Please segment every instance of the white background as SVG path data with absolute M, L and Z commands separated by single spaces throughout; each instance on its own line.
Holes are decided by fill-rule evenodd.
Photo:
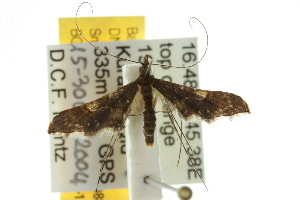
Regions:
M 238 94 L 246 100 L 250 106 L 252 114 L 242 116 L 233 120 L 220 120 L 212 125 L 204 125 L 204 141 L 206 177 L 209 190 L 207 193 L 202 185 L 198 185 L 194 191 L 200 198 L 193 199 L 226 199 L 230 200 L 265 199 L 300 199 L 299 181 L 300 171 L 299 91 L 300 43 L 300 3 L 296 0 L 247 0 L 165 1 L 106 1 L 90 1 L 94 7 L 94 14 L 81 12 L 81 16 L 103 16 L 146 15 L 146 39 L 182 37 L 190 36 L 191 32 L 196 35 L 188 26 L 189 17 L 194 16 L 200 19 L 205 25 L 209 33 L 209 51 L 199 66 L 201 89 L 229 91 Z M 0 89 L 1 93 L 0 108 L 1 142 L 0 146 L 1 170 L 1 199 L 24 198 L 29 199 L 50 199 L 49 137 L 46 133 L 48 124 L 48 113 L 46 45 L 58 43 L 57 17 L 73 17 L 81 1 L 54 0 L 50 1 L 0 1 L 0 34 L 1 38 L 0 53 Z

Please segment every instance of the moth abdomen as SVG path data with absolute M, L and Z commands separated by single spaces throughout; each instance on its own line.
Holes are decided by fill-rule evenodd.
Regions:
M 154 141 L 154 133 L 156 124 L 156 120 L 155 111 L 153 107 L 153 103 L 152 86 L 150 85 L 143 85 L 141 88 L 141 93 L 143 97 L 144 103 L 145 103 L 143 115 L 144 117 L 144 132 L 146 145 L 151 146 L 153 145 Z

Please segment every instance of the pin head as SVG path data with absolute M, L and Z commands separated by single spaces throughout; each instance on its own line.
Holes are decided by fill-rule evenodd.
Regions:
M 177 193 L 178 197 L 182 200 L 189 200 L 192 196 L 192 191 L 189 187 L 185 186 L 179 188 Z

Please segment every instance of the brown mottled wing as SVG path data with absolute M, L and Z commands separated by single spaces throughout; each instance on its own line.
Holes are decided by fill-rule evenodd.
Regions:
M 86 104 L 63 111 L 56 115 L 51 123 L 50 123 L 48 131 L 49 134 L 54 133 L 61 133 L 65 136 L 68 136 L 70 133 L 77 132 L 83 133 L 84 136 L 91 137 L 95 136 L 95 134 L 100 133 L 108 130 L 114 132 L 120 131 L 124 129 L 124 124 L 132 102 L 138 90 L 138 86 L 136 82 L 131 83 L 122 87 L 111 93 L 93 101 Z
M 219 91 L 211 91 L 196 89 L 168 82 L 158 79 L 153 79 L 153 87 L 157 89 L 168 101 L 172 103 L 184 119 L 189 119 L 194 116 L 200 117 L 207 122 L 212 122 L 216 118 L 222 116 L 231 116 L 240 113 L 251 113 L 247 104 L 240 96 L 230 93 Z

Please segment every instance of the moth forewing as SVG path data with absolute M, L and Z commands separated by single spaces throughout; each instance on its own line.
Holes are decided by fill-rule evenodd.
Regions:
M 64 134 L 67 136 L 76 132 L 82 132 L 84 136 L 90 138 L 103 133 L 107 131 L 110 133 L 116 133 L 120 132 L 124 129 L 125 125 L 125 121 L 128 116 L 130 106 L 138 90 L 138 85 L 134 82 L 120 88 L 115 91 L 100 98 L 83 105 L 72 108 L 61 112 L 55 116 L 49 126 L 48 131 L 49 134 L 59 133 Z
M 174 106 L 179 113 L 182 118 L 186 120 L 190 120 L 196 116 L 209 123 L 213 121 L 218 117 L 225 116 L 232 116 L 241 113 L 251 113 L 247 104 L 242 98 L 237 95 L 230 93 L 219 91 L 212 91 L 196 89 L 181 85 L 164 81 L 156 78 L 153 82 L 153 87 L 155 87 L 161 94 L 166 99 Z

